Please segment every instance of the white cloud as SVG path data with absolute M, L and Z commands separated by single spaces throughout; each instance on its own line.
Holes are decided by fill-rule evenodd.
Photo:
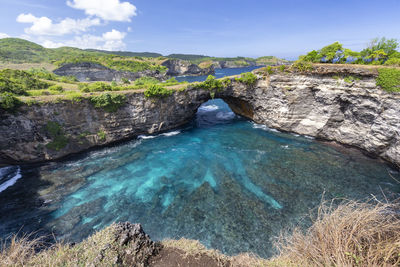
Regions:
M 123 41 L 127 33 L 117 31 L 117 30 L 113 29 L 112 31 L 104 33 L 102 36 L 97 36 L 88 34 L 80 36 L 75 36 L 73 40 L 62 42 L 54 42 L 50 40 L 45 40 L 40 43 L 45 47 L 50 48 L 55 48 L 65 46 L 77 47 L 79 48 L 86 49 L 90 48 L 95 49 L 99 49 L 112 51 L 125 49 L 126 45 Z
M 52 35 L 56 36 L 59 35 L 63 35 L 73 33 L 78 33 L 87 31 L 91 26 L 96 26 L 102 24 L 99 18 L 91 19 L 87 18 L 74 20 L 76 19 L 67 18 L 63 19 L 60 23 L 53 23 L 52 20 L 47 17 L 37 17 L 31 14 L 20 14 L 17 18 L 17 22 L 24 23 L 30 23 L 33 25 L 30 27 L 25 29 L 25 33 L 35 35 Z
M 136 16 L 136 7 L 128 2 L 120 2 L 120 0 L 74 0 L 70 1 L 68 0 L 67 5 L 73 8 L 78 9 L 84 10 L 87 15 L 96 16 L 108 21 L 130 21 L 132 16 Z
M 0 33 L 0 39 L 5 38 L 11 37 L 7 34 L 5 33 L 4 33 Z

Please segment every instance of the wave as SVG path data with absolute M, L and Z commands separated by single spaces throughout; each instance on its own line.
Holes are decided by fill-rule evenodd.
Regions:
M 164 136 L 168 137 L 177 135 L 181 133 L 181 131 L 177 130 L 178 131 L 174 131 L 161 134 L 163 136 Z
M 252 123 L 252 127 L 256 129 L 261 129 L 266 131 L 275 132 L 279 133 L 280 131 L 276 129 L 272 128 L 269 128 L 268 126 L 260 124 Z
M 17 180 L 21 178 L 22 176 L 20 172 L 20 169 L 19 166 L 15 174 L 12 178 L 9 179 L 5 182 L 1 184 L 0 185 L 0 193 L 7 189 L 9 187 L 13 185 L 17 182 Z M 12 173 L 8 173 L 11 167 L 0 168 L 0 177 L 5 175 L 9 175 Z
M 139 134 L 138 139 L 151 139 L 156 138 L 160 136 L 171 137 L 169 136 L 174 136 L 179 134 L 182 132 L 179 130 L 175 130 L 177 131 L 173 131 L 164 133 L 157 135 L 140 135 Z
M 219 106 L 215 105 L 205 105 L 207 106 L 203 106 L 199 107 L 198 111 L 211 111 L 218 110 L 219 108 Z

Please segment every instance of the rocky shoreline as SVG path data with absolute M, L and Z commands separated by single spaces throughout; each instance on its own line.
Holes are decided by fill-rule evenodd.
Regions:
M 350 66 L 315 66 L 313 71 L 305 73 L 297 72 L 277 72 L 269 75 L 258 71 L 258 80 L 255 86 L 249 86 L 232 79 L 232 85 L 215 95 L 228 103 L 233 111 L 258 123 L 280 130 L 314 137 L 360 148 L 372 155 L 382 158 L 394 164 L 400 165 L 400 95 L 383 91 L 376 84 L 376 70 Z M 0 161 L 2 165 L 39 162 L 58 159 L 73 153 L 78 153 L 94 147 L 106 145 L 123 140 L 133 138 L 141 134 L 151 134 L 179 127 L 192 119 L 200 105 L 211 98 L 210 92 L 204 89 L 190 87 L 184 91 L 176 91 L 171 97 L 156 99 L 146 99 L 141 92 L 126 93 L 128 103 L 113 113 L 94 108 L 87 99 L 74 103 L 70 101 L 44 103 L 40 105 L 24 106 L 16 113 L 4 113 L 0 115 Z M 69 142 L 60 150 L 51 150 L 47 145 L 54 140 L 45 127 L 50 123 L 54 122 L 60 125 L 60 130 Z M 344 79 L 351 75 L 357 78 L 349 82 Z

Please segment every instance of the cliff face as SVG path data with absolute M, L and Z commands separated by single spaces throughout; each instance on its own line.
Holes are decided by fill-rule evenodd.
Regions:
M 186 75 L 197 76 L 214 74 L 215 73 L 214 66 L 212 66 L 205 68 L 200 68 L 197 64 L 193 64 L 188 61 L 176 59 L 168 59 L 162 63 L 162 65 L 168 68 L 167 75 L 174 76 Z
M 185 124 L 194 116 L 197 109 L 201 104 L 209 98 L 208 93 L 198 90 L 188 90 L 184 92 L 176 92 L 172 97 L 154 100 L 146 99 L 142 93 L 135 93 L 127 94 L 127 103 L 117 111 L 110 113 L 96 108 L 86 99 L 76 103 L 68 101 L 56 103 L 44 103 L 40 105 L 22 106 L 16 114 L 0 113 L 0 163 L 37 162 L 56 159 L 72 153 L 80 152 L 92 147 L 103 145 L 118 141 L 135 137 L 141 134 L 150 134 L 175 128 Z M 51 146 L 54 142 L 65 143 L 58 150 Z
M 315 71 L 307 74 L 295 73 L 280 73 L 269 75 L 260 75 L 256 85 L 251 87 L 234 81 L 231 86 L 215 96 L 225 100 L 229 104 L 233 111 L 258 123 L 281 130 L 315 137 L 361 148 L 372 154 L 400 165 L 400 94 L 389 94 L 378 88 L 375 81 L 376 73 L 366 70 L 359 70 L 340 68 L 317 67 Z M 4 113 L 0 114 L 0 163 L 32 162 L 56 159 L 69 154 L 79 152 L 92 147 L 102 145 L 148 133 L 155 133 L 177 127 L 189 121 L 195 114 L 199 106 L 210 98 L 210 91 L 189 88 L 182 92 L 175 92 L 172 96 L 162 99 L 149 100 L 144 97 L 143 93 L 132 93 L 127 95 L 127 104 L 114 113 L 109 113 L 101 109 L 97 109 L 87 100 L 78 103 L 64 102 L 21 107 L 19 112 L 14 114 Z M 67 140 L 65 147 L 56 150 L 48 145 L 56 139 L 49 131 L 49 122 L 56 122 L 60 127 L 59 131 Z M 358 78 L 351 81 L 345 80 L 350 74 Z
M 375 73 L 367 70 L 341 69 L 322 67 L 307 75 L 299 74 L 276 74 L 260 79 L 256 87 L 252 89 L 241 86 L 234 86 L 220 95 L 231 107 L 233 111 L 261 124 L 281 130 L 315 137 L 357 147 L 367 151 L 373 155 L 381 157 L 396 164 L 400 165 L 400 94 L 388 94 L 376 86 Z M 355 81 L 345 82 L 343 78 L 331 76 L 340 73 L 348 75 L 357 75 Z
M 160 80 L 164 79 L 167 76 L 157 71 L 150 71 L 150 70 L 139 72 L 117 71 L 98 64 L 87 62 L 81 63 L 73 63 L 67 64 L 53 71 L 56 74 L 62 76 L 73 76 L 77 78 L 80 82 L 89 81 L 119 81 L 123 78 L 133 81 L 141 77 L 147 76 L 154 77 Z

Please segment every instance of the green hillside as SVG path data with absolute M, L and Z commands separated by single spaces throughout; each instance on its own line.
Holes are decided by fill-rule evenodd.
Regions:
M 163 57 L 163 55 L 158 53 L 148 52 L 139 52 L 121 51 L 111 51 L 92 49 L 85 49 L 85 51 L 92 52 L 98 52 L 103 53 L 116 55 L 130 57 L 153 57 L 151 58 Z

